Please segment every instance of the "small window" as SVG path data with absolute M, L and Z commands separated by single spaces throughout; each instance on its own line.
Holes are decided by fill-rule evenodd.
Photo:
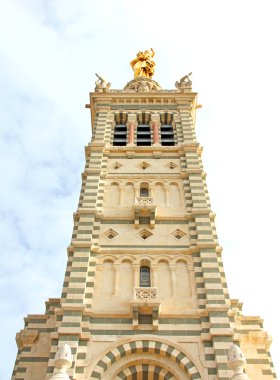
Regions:
M 140 191 L 140 197 L 149 197 L 149 189 L 147 188 L 141 188 Z
M 148 314 L 139 314 L 138 317 L 138 323 L 141 324 L 151 324 L 152 326 L 153 322 L 153 318 L 152 315 Z
M 137 127 L 137 146 L 151 146 L 151 129 L 149 124 L 138 124 Z
M 147 266 L 142 266 L 140 269 L 140 287 L 150 287 L 150 268 Z
M 140 215 L 139 220 L 139 224 L 144 224 L 149 225 L 151 223 L 150 218 L 151 217 L 141 217 Z
M 161 142 L 162 146 L 173 146 L 175 145 L 174 134 L 173 128 L 171 124 L 161 124 Z
M 116 124 L 114 130 L 114 134 L 113 145 L 116 146 L 125 146 L 127 142 L 127 125 L 125 124 Z

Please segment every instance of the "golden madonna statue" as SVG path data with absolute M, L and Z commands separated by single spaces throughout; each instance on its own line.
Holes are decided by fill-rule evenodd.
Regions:
M 130 66 L 131 65 L 134 72 L 134 78 L 141 77 L 146 77 L 151 78 L 154 74 L 154 68 L 156 64 L 155 63 L 152 59 L 154 57 L 155 53 L 153 49 L 152 48 L 149 50 L 147 50 L 143 52 L 140 51 L 137 55 L 137 57 L 130 62 Z

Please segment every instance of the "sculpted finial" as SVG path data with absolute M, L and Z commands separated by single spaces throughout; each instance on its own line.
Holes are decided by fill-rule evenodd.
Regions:
M 238 345 L 233 345 L 229 348 L 228 353 L 228 367 L 234 371 L 234 373 L 232 377 L 233 380 L 249 380 L 248 376 L 244 373 L 244 368 L 246 364 L 246 360 L 245 356 Z
M 175 82 L 175 87 L 182 92 L 189 91 L 191 90 L 192 86 L 192 82 L 189 77 L 191 76 L 192 72 L 190 72 L 190 73 L 184 76 L 178 81 Z
M 97 74 L 94 75 L 96 75 L 98 79 L 95 82 L 95 91 L 98 92 L 108 92 L 106 91 L 110 89 L 111 83 L 106 81 L 106 80 Z
M 56 373 L 52 376 L 51 380 L 70 380 L 70 379 L 67 373 L 67 369 L 71 368 L 73 358 L 72 357 L 71 349 L 69 345 L 67 344 L 63 344 L 65 345 L 60 346 L 55 354 L 54 365 L 56 369 Z
M 152 48 L 149 50 L 147 50 L 143 52 L 139 51 L 136 58 L 131 61 L 130 64 L 131 65 L 134 72 L 134 78 L 141 77 L 146 77 L 150 78 L 154 75 L 154 71 L 155 63 L 152 59 L 154 57 L 155 53 L 153 49 Z

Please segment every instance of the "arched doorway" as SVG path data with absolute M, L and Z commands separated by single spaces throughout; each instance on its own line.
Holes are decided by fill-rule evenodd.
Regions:
M 141 380 L 145 379 L 150 380 L 200 380 L 201 376 L 197 368 L 191 359 L 175 344 L 171 343 L 167 343 L 158 338 L 152 337 L 139 337 L 134 340 L 130 340 L 116 345 L 101 358 L 95 365 L 91 373 L 90 380 Z
M 171 369 L 165 368 L 162 364 L 158 363 L 153 363 L 149 361 L 138 362 L 131 364 L 124 368 L 119 372 L 115 378 L 115 380 L 179 380 L 178 376 L 175 376 Z

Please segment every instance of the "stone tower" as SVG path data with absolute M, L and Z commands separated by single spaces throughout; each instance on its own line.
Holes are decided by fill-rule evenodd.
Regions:
M 189 75 L 176 82 L 174 90 L 164 90 L 152 78 L 153 70 L 152 51 L 146 51 L 133 61 L 135 76 L 122 90 L 112 90 L 109 83 L 98 76 L 95 91 L 90 94 L 90 103 L 85 106 L 91 110 L 92 140 L 85 149 L 86 163 L 82 178 L 82 187 L 77 210 L 74 215 L 74 226 L 61 297 L 47 301 L 45 315 L 28 315 L 25 319 L 25 327 L 17 335 L 18 353 L 12 380 L 67 379 L 83 380 L 112 379 L 140 380 L 185 379 L 243 379 L 247 378 L 272 380 L 275 376 L 269 352 L 271 338 L 262 328 L 262 320 L 258 317 L 247 317 L 242 314 L 242 304 L 237 300 L 230 299 L 215 227 L 215 215 L 211 209 L 201 158 L 202 150 L 195 137 L 195 118 L 197 106 L 197 94 L 193 92 Z M 242 370 L 247 359 L 246 374 Z

